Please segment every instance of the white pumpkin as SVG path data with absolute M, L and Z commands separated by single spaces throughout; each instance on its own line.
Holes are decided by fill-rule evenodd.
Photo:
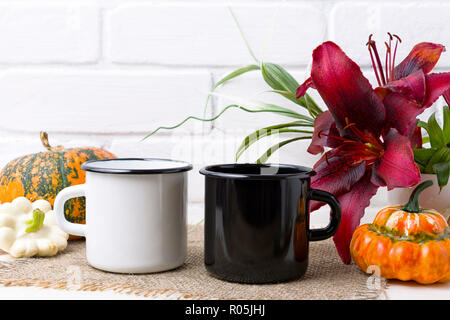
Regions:
M 10 203 L 6 203 L 0 204 L 0 249 L 6 251 L 12 256 L 17 258 L 21 257 L 42 256 L 52 256 L 65 249 L 67 245 L 68 234 L 61 230 L 57 224 L 51 205 L 47 200 L 37 200 L 32 203 L 24 197 L 18 197 Z M 45 218 L 38 223 L 38 227 L 30 228 L 33 224 L 31 221 L 38 216 L 42 218 L 42 214 L 45 214 Z M 34 216 L 34 211 L 38 214 Z

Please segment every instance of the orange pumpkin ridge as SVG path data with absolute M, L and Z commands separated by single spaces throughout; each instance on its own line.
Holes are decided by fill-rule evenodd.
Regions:
M 359 226 L 354 232 L 350 246 L 350 250 L 353 260 L 366 273 L 369 266 L 378 266 L 381 272 L 381 276 L 388 279 L 397 279 L 405 281 L 412 280 L 424 284 L 450 281 L 450 235 L 448 225 L 444 217 L 434 209 L 421 209 L 418 204 L 418 198 L 421 191 L 432 185 L 432 181 L 426 181 L 418 186 L 411 196 L 410 200 L 406 205 L 390 206 L 379 211 L 372 223 Z

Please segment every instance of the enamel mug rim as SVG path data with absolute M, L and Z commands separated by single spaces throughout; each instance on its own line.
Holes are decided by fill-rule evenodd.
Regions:
M 123 158 L 103 159 L 86 161 L 81 165 L 81 169 L 87 171 L 99 173 L 116 174 L 156 174 L 175 173 L 193 170 L 193 166 L 189 163 L 183 161 L 163 158 L 147 158 L 129 157 L 127 158 Z M 163 167 L 157 165 L 148 167 L 142 166 L 133 168 L 130 166 L 115 166 L 110 164 L 115 162 L 136 162 L 145 163 L 154 162 L 165 163 L 167 164 Z M 106 164 L 103 166 L 96 164 Z M 167 165 L 169 162 L 171 165 Z
M 305 179 L 316 175 L 316 172 L 311 168 L 303 166 L 290 164 L 256 163 L 229 163 L 227 164 L 218 164 L 206 166 L 199 171 L 200 174 L 211 177 L 235 179 L 252 179 L 263 180 L 268 179 L 268 180 L 292 178 Z M 256 173 L 251 171 L 257 169 L 270 169 L 268 170 Z M 277 172 L 270 170 L 271 168 L 280 169 L 285 172 Z M 241 170 L 241 172 L 236 172 L 236 170 Z

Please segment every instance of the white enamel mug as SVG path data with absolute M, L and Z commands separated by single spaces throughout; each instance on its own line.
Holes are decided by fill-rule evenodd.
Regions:
M 120 159 L 97 160 L 85 162 L 81 168 L 86 171 L 86 183 L 65 188 L 56 196 L 54 208 L 59 226 L 67 233 L 86 237 L 86 254 L 89 264 L 96 268 L 111 272 L 126 273 L 147 273 L 163 271 L 179 267 L 185 260 L 187 252 L 186 208 L 187 194 L 187 172 L 193 168 L 186 162 L 162 159 L 149 159 L 123 158 Z M 68 199 L 86 196 L 86 224 L 75 224 L 66 220 L 64 214 L 64 204 Z

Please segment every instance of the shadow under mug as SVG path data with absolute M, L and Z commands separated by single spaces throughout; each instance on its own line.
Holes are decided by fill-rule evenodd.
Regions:
M 310 188 L 310 179 L 315 173 L 312 169 L 294 165 L 256 164 L 222 164 L 209 166 L 199 170 L 205 177 L 205 266 L 209 273 L 218 278 L 232 282 L 251 283 L 270 283 L 286 281 L 300 278 L 306 272 L 308 260 L 309 241 L 324 240 L 334 235 L 338 228 L 341 216 L 340 204 L 332 194 Z M 331 220 L 327 227 L 320 229 L 309 229 L 309 200 L 325 202 L 332 208 Z
M 86 237 L 86 254 L 89 264 L 101 270 L 123 273 L 142 273 L 157 272 L 172 269 L 182 265 L 186 257 L 187 247 L 186 205 L 187 199 L 187 172 L 193 167 L 185 162 L 162 159 L 121 158 L 123 159 L 96 160 L 85 162 L 81 168 L 86 171 L 86 183 L 65 188 L 56 196 L 54 208 L 58 224 L 65 231 L 71 234 Z M 75 224 L 65 220 L 64 206 L 68 199 L 86 196 L 86 224 Z

